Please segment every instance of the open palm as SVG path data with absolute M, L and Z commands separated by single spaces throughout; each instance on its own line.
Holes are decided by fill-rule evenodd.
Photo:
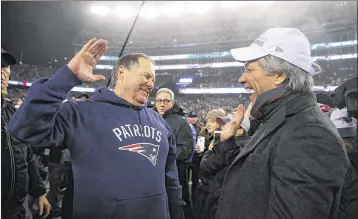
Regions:
M 105 79 L 104 75 L 93 75 L 93 69 L 99 60 L 104 54 L 108 50 L 107 41 L 102 39 L 98 40 L 93 38 L 85 45 L 83 47 L 71 60 L 68 64 L 68 66 L 81 81 L 85 83 L 91 83 Z

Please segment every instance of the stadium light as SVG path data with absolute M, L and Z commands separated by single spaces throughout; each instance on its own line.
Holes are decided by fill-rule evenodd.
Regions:
M 135 16 L 136 12 L 136 11 L 133 7 L 127 6 L 119 6 L 115 11 L 116 15 L 122 18 L 127 18 Z
M 203 2 L 199 2 L 195 1 L 197 2 L 192 2 L 190 5 L 190 6 L 189 10 L 194 13 L 197 14 L 203 14 L 211 10 L 212 8 L 213 10 L 213 3 L 211 2 L 201 1 Z
M 157 17 L 159 13 L 157 8 L 152 6 L 144 6 L 144 7 L 140 15 L 141 16 L 146 17 L 144 18 L 151 19 Z
M 183 14 L 184 10 L 183 5 L 177 2 L 169 4 L 164 7 L 163 8 L 163 14 L 168 17 L 179 17 Z
M 107 7 L 103 6 L 92 6 L 90 9 L 92 13 L 93 13 L 104 16 L 108 14 L 109 10 Z

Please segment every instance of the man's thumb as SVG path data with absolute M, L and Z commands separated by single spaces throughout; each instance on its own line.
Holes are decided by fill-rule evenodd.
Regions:
M 93 75 L 92 77 L 92 81 L 95 82 L 96 81 L 100 81 L 105 80 L 105 76 L 101 75 Z

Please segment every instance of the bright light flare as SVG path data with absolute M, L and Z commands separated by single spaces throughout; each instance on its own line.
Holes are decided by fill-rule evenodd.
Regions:
M 267 6 L 273 3 L 272 1 L 253 1 L 251 2 L 261 6 Z
M 137 12 L 133 7 L 129 6 L 120 6 L 115 10 L 115 14 L 120 17 L 123 18 L 129 18 L 135 16 Z
M 238 1 L 224 1 L 220 2 L 220 5 L 225 8 L 236 8 L 242 6 L 244 2 Z
M 92 13 L 97 14 L 103 16 L 107 15 L 110 10 L 106 7 L 104 6 L 92 6 L 90 9 Z
M 157 8 L 153 6 L 144 6 L 144 8 L 142 10 L 140 15 L 146 18 L 151 19 L 157 17 L 159 13 Z
M 197 14 L 202 14 L 206 13 L 211 10 L 213 9 L 213 3 L 211 2 L 201 1 L 203 2 L 194 2 L 190 3 L 190 7 L 189 10 L 194 13 Z
M 172 17 L 179 17 L 184 13 L 184 9 L 183 4 L 181 4 L 177 2 L 166 5 L 163 9 L 163 13 L 165 16 Z

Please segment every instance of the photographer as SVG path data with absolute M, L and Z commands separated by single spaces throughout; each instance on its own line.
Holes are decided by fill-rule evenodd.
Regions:
M 353 219 L 358 218 L 358 159 L 357 136 L 357 117 L 358 113 L 357 102 L 357 77 L 352 77 L 336 88 L 331 94 L 332 100 L 339 109 L 335 109 L 327 113 L 332 121 L 335 125 L 345 145 L 349 160 L 351 165 L 344 181 L 344 186 L 340 203 L 340 207 L 338 217 L 340 219 Z

